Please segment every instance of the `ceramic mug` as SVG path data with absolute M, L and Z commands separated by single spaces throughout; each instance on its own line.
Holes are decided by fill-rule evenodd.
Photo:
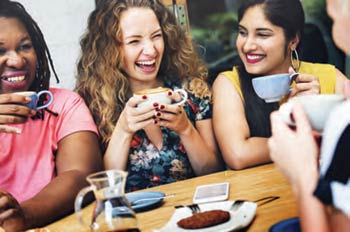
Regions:
M 266 103 L 279 102 L 283 96 L 289 94 L 290 90 L 290 85 L 293 80 L 297 77 L 298 73 L 291 74 L 287 73 L 283 73 L 281 74 L 277 74 L 265 76 L 257 77 L 252 80 L 252 83 L 254 90 L 258 96 L 262 99 L 264 99 Z
M 53 101 L 53 95 L 50 91 L 46 90 L 44 90 L 37 93 L 33 91 L 16 92 L 15 94 L 17 94 L 29 97 L 32 99 L 30 102 L 21 105 L 27 106 L 27 107 L 36 111 L 48 107 Z M 49 98 L 47 102 L 43 105 L 39 106 L 37 105 L 41 95 L 44 95 L 42 94 L 46 94 Z
M 301 103 L 311 125 L 312 129 L 321 133 L 322 133 L 326 122 L 331 112 L 337 105 L 341 104 L 344 100 L 344 96 L 337 94 L 319 94 L 317 95 L 309 95 L 297 96 L 291 99 L 287 102 L 281 105 L 279 111 L 283 120 L 289 125 L 294 126 L 294 121 L 292 118 L 292 111 L 293 105 L 296 100 Z
M 146 106 L 151 105 L 156 102 L 160 104 L 168 104 L 181 105 L 187 101 L 188 97 L 188 95 L 186 91 L 182 89 L 178 89 L 172 90 L 169 88 L 162 87 L 158 87 L 158 88 L 147 89 L 138 91 L 134 93 L 134 95 L 147 96 L 147 99 L 146 99 L 138 104 L 138 107 L 142 107 Z M 172 99 L 171 98 L 168 94 L 169 91 L 172 91 L 181 95 L 182 99 L 180 102 L 172 103 Z

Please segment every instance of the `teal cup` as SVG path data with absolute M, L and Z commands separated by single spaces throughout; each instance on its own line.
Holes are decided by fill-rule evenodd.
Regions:
M 15 94 L 17 94 L 29 97 L 32 99 L 30 102 L 21 105 L 27 106 L 27 107 L 36 111 L 39 110 L 46 108 L 53 102 L 53 95 L 50 91 L 46 90 L 44 90 L 37 93 L 33 91 L 16 92 Z M 45 94 L 48 96 L 48 100 L 47 101 L 44 105 L 38 106 L 38 103 L 41 95 L 42 95 Z

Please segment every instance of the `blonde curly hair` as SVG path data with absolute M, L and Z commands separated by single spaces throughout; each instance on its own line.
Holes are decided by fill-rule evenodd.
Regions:
M 172 13 L 158 0 L 109 0 L 107 1 L 102 1 L 90 15 L 88 21 L 88 27 L 86 32 L 80 41 L 81 49 L 81 55 L 77 69 L 77 81 L 75 90 L 83 97 L 91 112 L 97 125 L 101 138 L 101 144 L 105 148 L 109 141 L 117 121 L 127 101 L 132 94 L 129 83 L 128 76 L 122 71 L 123 63 L 122 40 L 122 32 L 120 26 L 120 17 L 123 12 L 131 8 L 139 7 L 152 9 L 156 15 L 162 29 L 165 45 L 165 49 L 158 75 L 158 78 L 164 81 L 165 77 L 170 80 L 175 78 L 183 83 L 183 87 L 200 98 L 211 97 L 210 90 L 205 80 L 207 77 L 207 69 L 204 63 L 199 57 L 192 43 L 191 39 L 178 24 Z

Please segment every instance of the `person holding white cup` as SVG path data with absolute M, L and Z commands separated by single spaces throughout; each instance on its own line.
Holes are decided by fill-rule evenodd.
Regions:
M 87 31 L 81 41 L 82 55 L 78 65 L 77 91 L 85 100 L 92 112 L 102 138 L 101 144 L 105 150 L 104 163 L 106 169 L 119 169 L 128 171 L 128 179 L 126 185 L 126 191 L 142 189 L 214 172 L 222 169 L 221 158 L 219 157 L 212 126 L 211 92 L 205 80 L 207 76 L 207 69 L 197 54 L 189 36 L 182 29 L 172 13 L 158 0 L 149 1 L 143 0 L 109 0 L 100 2 L 97 8 L 90 15 Z M 161 99 L 157 100 L 153 95 L 161 89 Z M 185 97 L 177 89 L 185 91 L 189 97 Z
M 349 100 L 343 102 L 332 109 L 329 108 L 328 116 L 324 126 L 324 133 L 320 150 L 314 136 L 314 128 L 312 128 L 305 105 L 296 99 L 294 103 L 290 105 L 294 120 L 295 128 L 291 129 L 285 119 L 284 110 L 271 113 L 272 135 L 268 142 L 272 158 L 276 165 L 287 178 L 290 183 L 295 194 L 299 211 L 301 227 L 303 231 L 328 231 L 337 232 L 350 231 L 350 178 L 349 174 L 350 158 L 350 148 L 349 144 L 350 130 L 349 122 L 350 104 Z M 332 28 L 333 38 L 336 44 L 346 55 L 350 56 L 350 0 L 327 0 L 327 11 L 334 23 Z M 349 87 L 346 83 L 344 87 L 344 97 L 349 98 Z M 322 103 L 318 108 L 323 108 Z
M 41 31 L 37 24 L 20 3 L 8 0 L 0 0 L 0 7 L 0 152 L 0 227 L 7 232 L 26 231 L 31 228 L 42 227 L 72 212 L 75 197 L 79 190 L 86 185 L 85 177 L 89 174 L 102 169 L 102 159 L 98 144 L 98 132 L 88 109 L 79 95 L 71 91 L 57 88 L 49 88 L 51 70 L 58 81 L 57 76 L 45 41 Z

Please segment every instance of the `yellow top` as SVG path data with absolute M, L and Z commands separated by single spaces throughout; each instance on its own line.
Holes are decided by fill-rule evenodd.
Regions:
M 331 94 L 335 93 L 336 79 L 336 70 L 334 66 L 329 64 L 312 63 L 306 62 L 301 62 L 301 67 L 300 65 L 299 73 L 304 73 L 313 75 L 318 77 L 319 78 L 320 86 L 320 90 L 321 94 Z M 234 67 L 232 71 L 227 71 L 220 73 L 226 76 L 232 83 L 238 92 L 242 100 L 243 100 L 243 95 L 241 90 L 239 77 L 236 68 Z

